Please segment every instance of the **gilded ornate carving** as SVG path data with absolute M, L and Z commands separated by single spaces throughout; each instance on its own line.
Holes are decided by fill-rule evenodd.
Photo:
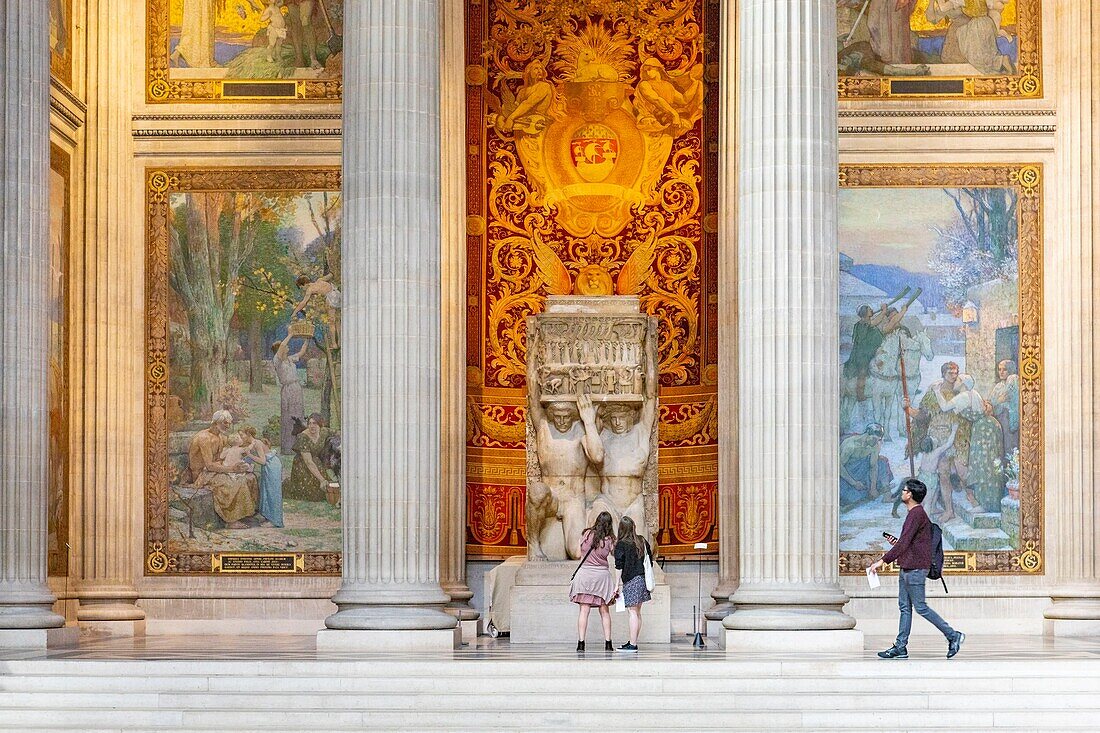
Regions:
M 494 405 L 515 404 L 525 385 L 526 318 L 543 310 L 547 295 L 639 295 L 644 312 L 659 319 L 658 350 L 662 386 L 678 391 L 663 401 L 662 430 L 673 425 L 676 446 L 713 446 L 717 434 L 699 414 L 716 395 L 716 303 L 717 232 L 703 227 L 706 198 L 716 195 L 717 152 L 702 143 L 717 134 L 717 76 L 705 73 L 708 59 L 717 58 L 718 28 L 711 5 L 694 0 L 609 1 L 581 0 L 538 4 L 517 0 L 491 0 L 467 6 L 467 66 L 469 183 L 467 217 L 483 217 L 484 227 L 469 228 L 469 367 L 479 378 L 469 384 L 468 446 L 507 446 L 507 418 Z M 470 475 L 487 473 L 478 456 L 470 454 Z M 698 480 L 716 482 L 717 476 L 703 475 Z M 473 556 L 487 548 L 470 546 Z

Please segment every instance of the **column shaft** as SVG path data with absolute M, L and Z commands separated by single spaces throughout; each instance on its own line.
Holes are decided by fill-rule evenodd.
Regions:
M 330 630 L 452 630 L 458 621 L 441 610 L 448 599 L 439 584 L 440 388 L 440 291 L 439 0 L 373 0 L 348 4 L 345 22 L 344 235 L 343 281 L 345 296 L 342 348 L 343 396 L 343 584 L 333 600 L 341 610 L 325 621 Z
M 144 250 L 137 236 L 141 214 L 134 204 L 136 194 L 130 121 L 133 90 L 140 87 L 140 72 L 134 62 L 133 39 L 138 37 L 128 3 L 121 0 L 99 0 L 89 14 L 89 66 L 91 75 L 87 146 L 88 172 L 84 271 L 87 292 L 83 403 L 79 418 L 82 422 L 83 468 L 79 485 L 81 514 L 76 526 L 78 534 L 78 618 L 82 626 L 131 634 L 141 629 L 130 622 L 143 621 L 145 613 L 136 606 L 134 551 L 138 530 L 135 514 L 140 517 L 141 457 L 142 391 L 141 353 L 143 303 L 140 258 Z
M 0 118 L 0 310 L 5 316 L 0 336 L 5 361 L 0 368 L 0 429 L 6 439 L 0 454 L 0 630 L 57 628 L 64 625 L 64 619 L 50 610 L 55 599 L 47 587 L 47 474 L 48 410 L 47 398 L 48 292 L 49 72 L 48 15 L 46 3 L 11 1 L 0 2 Z
M 1058 13 L 1056 54 L 1058 74 L 1057 200 L 1058 252 L 1050 259 L 1052 284 L 1048 323 L 1057 325 L 1047 330 L 1047 375 L 1050 418 L 1047 422 L 1048 509 L 1054 513 L 1056 531 L 1050 536 L 1051 568 L 1056 579 L 1052 605 L 1045 613 L 1055 634 L 1096 633 L 1100 630 L 1100 541 L 1096 530 L 1100 517 L 1100 500 L 1095 483 L 1100 478 L 1094 417 L 1097 407 L 1094 324 L 1100 300 L 1096 298 L 1095 240 L 1100 234 L 1100 208 L 1094 199 L 1100 191 L 1100 102 L 1096 98 L 1100 81 L 1100 47 L 1095 34 L 1100 32 L 1100 11 L 1090 3 L 1067 3 Z
M 733 630 L 850 630 L 856 622 L 840 610 L 848 600 L 838 583 L 838 460 L 835 440 L 838 430 L 838 247 L 837 243 L 838 155 L 834 3 L 811 0 L 740 0 L 739 234 L 738 239 L 739 362 L 740 586 L 731 598 L 736 608 L 723 624 Z
M 441 247 L 442 283 L 441 404 L 442 412 L 440 497 L 441 585 L 451 599 L 447 610 L 462 621 L 475 621 L 479 613 L 468 604 L 473 595 L 466 582 L 465 393 L 466 306 L 465 169 L 465 137 L 464 22 L 465 0 L 443 0 L 441 72 Z
M 737 590 L 739 581 L 738 468 L 738 349 L 737 234 L 738 222 L 737 177 L 738 163 L 737 26 L 738 1 L 730 0 L 722 5 L 720 108 L 722 123 L 719 139 L 720 152 L 719 181 L 719 281 L 721 290 L 719 304 L 719 492 L 718 496 L 719 536 L 718 582 L 711 594 L 716 604 L 705 613 L 708 620 L 720 621 L 733 611 L 730 595 Z

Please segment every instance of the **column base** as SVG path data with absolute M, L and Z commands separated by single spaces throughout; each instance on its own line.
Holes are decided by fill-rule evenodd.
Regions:
M 341 630 L 325 629 L 317 632 L 316 647 L 318 651 L 408 652 L 421 652 L 426 651 L 449 652 L 459 648 L 462 642 L 462 631 L 459 626 L 449 629 L 409 630 Z
M 461 620 L 459 626 L 461 634 L 461 640 L 462 644 L 470 644 L 475 641 L 479 634 L 479 629 L 481 625 L 480 620 L 475 619 L 469 620 Z
M 464 584 L 457 584 L 453 585 L 443 584 L 443 590 L 451 599 L 444 610 L 462 621 L 476 621 L 480 615 L 469 603 L 473 596 L 473 592 Z
M 415 631 L 451 631 L 458 628 L 459 620 L 437 607 L 396 606 L 355 606 L 342 609 L 325 619 L 325 625 L 329 630 L 346 631 L 377 631 L 392 632 Z
M 57 628 L 13 629 L 0 629 L 0 648 L 35 649 L 51 649 L 78 646 L 80 638 L 79 628 L 71 626 Z
M 720 622 L 735 611 L 734 604 L 728 600 L 718 602 L 704 613 L 705 618 L 709 621 L 716 621 Z
M 863 632 L 854 629 L 846 630 L 789 630 L 781 631 L 725 629 L 722 646 L 728 654 L 750 652 L 788 652 L 811 653 L 826 652 L 861 653 L 864 649 Z
M 146 620 L 136 620 L 101 621 L 97 620 L 77 620 L 81 641 L 93 641 L 103 639 L 144 637 L 146 633 Z
M 841 610 L 850 601 L 839 585 L 823 584 L 794 584 L 772 585 L 759 584 L 740 587 L 729 600 L 736 606 L 733 612 L 722 621 L 726 630 L 779 632 L 826 631 L 847 631 L 855 628 L 856 620 Z

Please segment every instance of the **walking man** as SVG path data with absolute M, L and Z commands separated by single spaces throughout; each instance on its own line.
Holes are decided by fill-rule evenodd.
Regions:
M 898 636 L 892 648 L 878 653 L 879 657 L 886 659 L 908 659 L 907 645 L 912 623 L 913 609 L 943 633 L 948 642 L 947 659 L 957 655 L 966 635 L 955 630 L 934 611 L 927 606 L 925 599 L 925 584 L 932 559 L 932 524 L 921 504 L 927 493 L 927 486 L 919 480 L 910 478 L 903 483 L 900 496 L 908 511 L 901 534 L 890 550 L 870 566 L 871 572 L 877 572 L 880 567 L 896 560 L 899 566 L 899 605 L 900 615 Z

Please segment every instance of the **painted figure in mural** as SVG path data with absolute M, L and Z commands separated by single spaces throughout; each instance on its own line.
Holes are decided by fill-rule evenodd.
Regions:
M 938 467 L 944 455 L 953 448 L 953 444 L 959 426 L 957 423 L 952 425 L 948 433 L 936 435 L 930 432 L 919 447 L 920 458 L 917 478 L 928 486 L 928 493 L 923 503 L 924 508 L 930 517 L 936 515 L 936 521 L 944 524 L 952 520 L 955 516 L 953 500 L 950 494 L 945 495 L 939 481 Z M 938 512 L 935 506 L 938 501 L 941 505 L 943 512 Z
M 547 72 L 543 62 L 537 59 L 528 63 L 524 70 L 522 78 L 523 84 L 515 98 L 514 103 L 510 104 L 506 102 L 502 110 L 503 116 L 497 118 L 497 129 L 501 134 L 516 131 L 532 135 L 541 134 L 550 122 L 549 111 L 555 95 L 554 87 L 547 79 Z
M 868 500 L 872 500 L 889 493 L 894 477 L 889 463 L 881 454 L 884 431 L 881 425 L 873 423 L 866 427 L 862 434 L 849 436 L 842 441 L 840 447 L 840 502 L 842 508 L 847 508 Z
M 913 37 L 910 24 L 910 19 L 918 0 L 869 0 L 866 11 L 871 47 L 876 57 L 888 64 L 912 64 L 914 60 Z
M 990 393 L 990 402 L 993 408 L 993 415 L 1001 426 L 1005 454 L 1010 455 L 1019 448 L 1020 442 L 1019 434 L 1020 422 L 1020 390 L 1017 366 L 1015 361 L 1006 359 L 999 362 L 997 366 L 997 381 Z
M 212 492 L 215 511 L 229 529 L 238 529 L 247 526 L 241 521 L 256 514 L 258 487 L 250 466 L 240 456 L 239 452 L 227 453 L 231 440 L 229 436 L 232 424 L 232 416 L 228 411 L 218 410 L 212 417 L 210 426 L 193 437 L 188 450 L 188 464 L 194 488 L 209 488 Z M 225 458 L 235 457 L 239 460 L 226 462 Z
M 259 467 L 259 504 L 258 511 L 264 518 L 261 526 L 284 527 L 282 484 L 282 465 L 278 452 L 257 435 L 255 427 L 247 426 L 241 430 L 245 449 L 244 460 Z
M 66 3 L 61 0 L 49 0 L 49 26 L 51 51 L 58 56 L 64 56 L 69 43 L 68 18 Z
M 303 389 L 298 374 L 298 363 L 305 354 L 309 344 L 305 341 L 300 350 L 290 355 L 289 346 L 292 337 L 289 333 L 282 341 L 272 345 L 273 361 L 276 378 L 280 386 L 280 447 L 283 453 L 291 453 L 294 449 L 295 440 L 293 430 L 295 418 L 303 418 L 305 414 Z
M 894 434 L 904 437 L 906 429 L 902 402 L 907 389 L 909 395 L 916 395 L 919 391 L 922 360 L 934 358 L 934 354 L 928 334 L 923 330 L 914 337 L 906 325 L 899 325 L 888 333 L 877 351 L 870 367 L 869 385 L 874 418 L 885 430 L 884 439 L 889 442 Z M 906 387 L 903 390 L 901 365 L 904 360 Z
M 958 425 L 952 451 L 944 452 L 939 463 L 938 473 L 939 485 L 945 497 L 952 497 L 957 483 L 966 491 L 968 499 L 975 507 L 978 503 L 972 492 L 966 485 L 968 460 L 970 451 L 971 425 L 953 411 L 946 411 L 941 408 L 941 402 L 955 398 L 959 385 L 960 368 L 956 362 L 949 361 L 941 365 L 941 380 L 931 384 L 921 400 L 918 408 L 914 408 L 907 402 L 904 407 L 912 419 L 912 446 L 920 446 L 928 436 L 949 432 L 954 425 Z
M 1000 504 L 1005 492 L 1005 479 L 1003 463 L 1004 452 L 1000 425 L 993 416 L 993 408 L 974 387 L 975 382 L 972 376 L 963 373 L 958 379 L 959 387 L 955 396 L 948 400 L 940 390 L 932 391 L 944 413 L 952 412 L 971 425 L 966 480 L 968 498 L 974 506 L 981 506 L 985 512 L 1000 512 Z
M 645 378 L 644 399 L 640 408 L 626 403 L 607 403 L 601 410 L 602 428 L 598 436 L 603 448 L 601 460 L 592 459 L 600 474 L 600 494 L 592 503 L 592 512 L 607 510 L 617 519 L 630 516 L 646 538 L 650 540 L 643 496 L 644 478 L 652 457 L 652 440 L 658 406 L 658 368 L 655 353 L 645 349 Z M 650 339 L 656 344 L 656 321 L 649 320 Z
M 695 73 L 698 79 L 692 76 L 691 72 L 676 79 L 680 86 L 675 83 L 659 60 L 651 57 L 643 62 L 639 71 L 640 78 L 633 97 L 633 104 L 639 129 L 653 133 L 666 133 L 676 138 L 690 128 L 701 113 L 702 106 L 701 71 Z M 683 91 L 688 91 L 692 100 L 690 104 Z
M 326 274 L 314 280 L 305 276 L 299 277 L 296 282 L 297 286 L 303 290 L 303 297 L 294 307 L 293 316 L 303 315 L 308 304 L 315 296 L 323 300 L 328 322 L 328 327 L 325 331 L 324 338 L 330 348 L 338 348 L 338 335 L 340 328 L 339 316 L 343 301 L 342 294 L 332 281 L 332 274 Z
M 869 397 L 866 391 L 866 386 L 871 364 L 883 342 L 886 334 L 890 333 L 900 324 L 913 300 L 911 300 L 899 310 L 890 308 L 890 303 L 882 303 L 877 312 L 868 305 L 862 305 L 857 309 L 858 320 L 853 327 L 852 340 L 852 349 L 843 367 L 843 378 L 854 381 L 854 397 L 857 402 L 863 402 Z M 895 302 L 909 292 L 907 288 L 890 302 Z
M 172 62 L 177 65 L 182 61 L 192 68 L 208 68 L 218 66 L 214 56 L 217 16 L 225 9 L 227 0 L 182 0 L 182 17 L 179 40 L 171 56 Z M 245 2 L 255 12 L 263 12 L 264 8 L 255 0 L 237 0 L 235 4 L 237 12 L 242 18 L 247 14 Z
M 1011 35 L 1001 28 L 1002 16 L 1007 0 L 931 0 L 926 15 L 930 23 L 938 23 L 946 19 L 949 25 L 941 56 L 942 64 L 970 64 L 981 74 L 1013 73 L 1012 63 L 1008 56 L 1000 53 L 997 42 L 999 36 L 1011 41 Z
M 324 0 L 286 0 L 289 7 L 289 18 L 294 28 L 296 40 L 294 47 L 296 58 L 296 62 L 299 67 L 308 67 L 312 69 L 321 69 L 322 65 L 318 59 L 317 50 L 318 43 L 315 25 L 315 14 L 318 9 L 324 10 L 318 6 Z
M 284 489 L 284 493 L 287 498 L 316 502 L 325 501 L 330 480 L 325 471 L 326 458 L 331 432 L 326 426 L 323 417 L 318 413 L 314 413 L 309 416 L 305 430 L 297 435 L 293 448 L 295 456 L 292 465 L 290 477 Z
M 887 63 L 875 55 L 873 47 L 869 41 L 860 41 L 844 46 L 838 53 L 837 59 L 840 76 L 853 76 L 865 72 L 879 76 L 927 76 L 931 74 L 931 67 L 926 64 L 896 65 Z
M 283 0 L 269 0 L 269 4 L 264 10 L 260 17 L 260 21 L 268 24 L 266 30 L 268 42 L 268 61 L 273 62 L 282 57 L 282 48 L 287 36 L 287 24 L 282 12 Z

